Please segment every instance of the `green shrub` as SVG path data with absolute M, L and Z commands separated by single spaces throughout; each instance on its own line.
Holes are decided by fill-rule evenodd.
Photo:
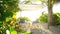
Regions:
M 42 15 L 37 19 L 40 21 L 46 23 L 48 22 L 48 14 L 46 14 L 42 13 Z M 54 19 L 53 19 L 56 24 L 59 25 L 60 25 L 60 13 L 57 13 L 53 14 Z
M 39 21 L 47 23 L 48 19 L 48 18 L 47 14 L 42 13 L 42 14 L 38 19 Z
M 60 25 L 60 13 L 57 13 L 52 16 L 54 16 L 54 20 L 57 25 Z

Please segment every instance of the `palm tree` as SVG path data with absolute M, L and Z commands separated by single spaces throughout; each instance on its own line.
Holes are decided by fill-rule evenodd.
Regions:
M 54 4 L 60 2 L 60 0 L 48 0 L 48 26 L 52 26 L 57 24 L 54 23 L 53 11 L 52 10 Z
M 54 25 L 53 16 L 52 8 L 53 6 L 52 1 L 54 0 L 48 0 L 48 26 L 53 25 Z

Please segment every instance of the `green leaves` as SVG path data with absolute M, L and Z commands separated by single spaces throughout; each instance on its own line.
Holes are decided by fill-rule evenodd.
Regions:
M 53 13 L 54 20 L 53 18 L 54 22 L 55 23 L 57 23 L 55 24 L 60 25 L 60 13 L 55 13 L 54 15 Z M 48 15 L 43 13 L 42 14 L 38 19 L 39 20 L 42 22 L 43 22 L 47 23 L 48 21 Z
M 48 17 L 47 14 L 42 14 L 39 18 L 40 21 L 43 22 L 47 22 L 48 21 Z
M 0 29 L 3 25 L 2 21 L 1 20 L 0 23 Z
M 17 19 L 29 21 L 31 20 L 27 17 L 21 17 Z
M 14 13 L 14 12 L 18 11 L 18 0 L 0 0 L 0 12 L 1 16 L 0 17 L 1 19 L 0 20 L 5 21 L 7 17 L 12 17 Z
M 13 16 L 13 12 L 7 11 L 6 12 L 2 12 L 0 17 L 2 17 L 0 19 L 3 21 L 4 20 L 8 17 L 12 17 Z
M 60 13 L 56 13 L 55 15 L 54 13 L 54 19 L 55 21 L 54 22 L 58 25 L 60 25 Z
M 2 29 L 3 28 L 5 27 L 6 29 L 10 26 L 7 25 L 9 24 L 10 24 L 9 18 L 13 18 L 11 17 L 15 14 L 14 13 L 18 11 L 18 0 L 0 0 L 0 27 L 3 27 L 2 28 L 0 28 L 1 31 Z M 3 30 L 4 31 L 5 30 L 4 28 Z M 8 22 L 8 24 L 6 23 Z M 3 33 L 4 34 L 4 32 Z

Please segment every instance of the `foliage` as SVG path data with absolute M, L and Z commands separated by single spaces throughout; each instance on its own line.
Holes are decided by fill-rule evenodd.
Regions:
M 24 5 L 25 4 L 32 3 L 30 2 L 32 1 L 29 0 L 25 1 Z
M 12 19 L 8 19 L 10 20 L 6 22 L 8 23 L 5 24 L 6 27 L 4 28 L 7 28 L 10 32 L 12 34 L 15 32 L 15 34 L 16 34 L 20 31 L 21 31 L 20 27 L 21 29 L 21 25 L 15 21 L 17 20 L 13 18 L 10 18 Z
M 46 22 L 45 23 L 48 21 L 48 17 L 46 13 L 45 15 L 43 11 L 42 14 L 38 19 L 39 20 L 42 22 Z
M 56 24 L 59 25 L 60 25 L 60 13 L 56 13 L 52 15 L 55 17 L 53 18 L 55 19 L 53 19 Z M 48 15 L 43 13 L 38 19 L 39 20 L 42 22 L 43 22 L 47 23 L 48 21 Z
M 21 32 L 18 34 L 31 34 L 31 32 Z
M 56 13 L 55 15 L 54 13 L 54 22 L 58 25 L 60 25 L 60 13 Z
M 10 17 L 11 18 L 14 15 L 15 12 L 17 12 L 19 9 L 18 9 L 18 0 L 0 0 L 0 31 L 3 28 L 2 32 L 4 30 L 4 28 L 6 28 L 6 22 L 10 23 L 8 22 Z M 8 20 L 7 20 L 8 19 Z M 3 26 L 2 26 L 3 25 Z M 4 33 L 4 32 L 3 33 Z
M 16 31 L 12 31 L 11 34 L 17 34 L 17 32 Z
M 27 17 L 21 17 L 17 19 L 29 21 L 31 20 Z
M 18 4 L 17 5 L 18 1 L 16 0 L 12 0 L 14 1 L 10 0 L 6 1 L 8 0 L 0 0 L 0 20 L 3 21 L 8 17 L 12 17 L 14 12 L 18 11 L 18 6 L 17 8 Z
M 19 3 L 21 4 L 31 4 L 31 1 L 33 0 L 25 0 L 21 2 Z
M 14 30 L 14 28 L 10 27 L 10 34 L 17 34 L 17 31 Z

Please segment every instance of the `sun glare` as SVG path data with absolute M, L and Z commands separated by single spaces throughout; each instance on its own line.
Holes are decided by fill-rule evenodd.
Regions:
M 53 12 L 56 13 L 56 12 L 60 13 L 60 3 L 58 3 L 54 5 L 53 8 Z
M 17 13 L 17 18 L 21 17 L 25 17 L 25 16 L 30 18 L 31 21 L 33 21 L 37 19 L 40 15 L 41 12 L 39 11 L 22 11 L 20 16 L 20 12 Z
M 36 6 L 32 8 L 29 4 L 27 8 L 27 6 L 24 8 L 23 6 L 24 10 L 25 8 L 28 9 L 17 13 L 16 18 L 22 17 L 26 17 L 25 16 L 29 18 L 31 21 L 35 21 L 40 15 L 41 17 L 42 12 L 45 11 L 45 13 L 49 13 L 48 12 L 47 6 L 43 8 L 40 7 L 38 10 L 37 8 L 35 9 Z M 53 6 L 53 12 L 55 13 L 60 11 L 59 7 L 60 9 L 60 3 L 56 4 Z M 30 6 L 30 10 L 29 8 Z M 38 6 L 37 5 L 37 7 L 38 7 Z M 37 9 L 37 10 L 36 11 L 36 9 Z

